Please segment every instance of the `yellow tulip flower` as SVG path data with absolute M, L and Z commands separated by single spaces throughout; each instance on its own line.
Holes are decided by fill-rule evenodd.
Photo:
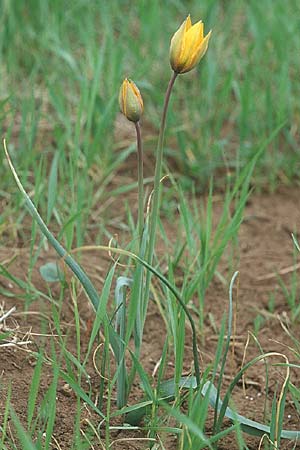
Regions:
M 133 122 L 138 122 L 143 112 L 143 102 L 142 97 L 139 90 L 136 85 L 132 80 L 126 78 L 123 82 L 120 89 L 119 97 L 119 101 L 120 109 L 127 119 Z
M 207 51 L 209 39 L 210 39 L 211 31 L 204 37 L 204 26 L 201 20 L 195 24 L 193 26 L 189 15 L 177 31 L 172 38 L 170 48 L 170 61 L 172 69 L 179 74 L 186 73 L 194 68 Z

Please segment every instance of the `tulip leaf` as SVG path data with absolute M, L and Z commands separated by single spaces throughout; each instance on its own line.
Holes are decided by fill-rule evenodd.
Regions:
M 227 406 L 225 413 L 225 417 L 236 423 L 238 423 L 243 431 L 249 435 L 256 436 L 270 435 L 270 426 L 262 424 L 253 420 L 247 418 L 237 413 Z M 217 399 L 217 390 L 211 381 L 206 382 L 202 388 L 201 393 L 204 396 L 208 395 L 210 406 L 215 408 L 217 403 L 217 409 L 219 413 L 223 404 L 222 399 Z M 160 392 L 160 400 L 170 401 L 174 398 L 175 390 L 175 383 L 173 379 L 167 380 L 161 383 Z M 128 423 L 136 425 L 140 422 L 150 406 L 150 405 L 143 403 L 133 410 L 135 413 L 126 417 Z M 180 380 L 179 385 L 181 389 L 196 389 L 197 387 L 196 377 L 182 377 Z M 296 431 L 288 430 L 282 430 L 280 436 L 281 438 L 286 439 L 295 440 L 300 438 L 300 430 Z
M 226 409 L 225 416 L 231 420 L 239 423 L 243 431 L 249 434 L 257 436 L 262 436 L 265 434 L 270 435 L 270 427 L 268 426 L 246 418 L 243 416 L 234 412 L 231 408 L 227 407 Z M 215 408 L 215 406 L 217 395 L 217 390 L 211 382 L 206 382 L 202 389 L 202 395 L 206 395 L 208 392 L 210 405 Z M 282 430 L 280 437 L 286 439 L 300 439 L 300 430 L 298 431 Z M 219 399 L 218 408 L 218 412 L 221 409 L 223 402 Z

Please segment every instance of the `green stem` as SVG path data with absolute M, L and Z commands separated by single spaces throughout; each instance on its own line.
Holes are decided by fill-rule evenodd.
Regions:
M 170 98 L 173 86 L 179 73 L 173 72 L 169 82 L 165 97 L 161 123 L 157 148 L 153 195 L 151 216 L 150 221 L 149 242 L 147 262 L 144 262 L 145 267 L 148 269 L 147 273 L 145 289 L 144 306 L 142 318 L 144 324 L 145 321 L 150 289 L 151 273 L 153 273 L 160 278 L 173 293 L 183 309 L 191 325 L 192 331 L 192 338 L 195 374 L 198 387 L 200 383 L 200 370 L 197 351 L 196 331 L 193 319 L 187 307 L 176 290 L 172 286 L 169 282 L 151 267 L 152 265 L 155 243 L 156 231 L 160 202 L 160 185 L 163 157 L 163 149 L 167 112 Z M 139 258 L 136 259 L 141 262 Z
M 145 320 L 149 295 L 151 276 L 151 272 L 160 278 L 173 293 L 183 309 L 190 323 L 192 330 L 192 338 L 195 374 L 198 387 L 200 383 L 200 370 L 198 358 L 196 336 L 196 331 L 193 319 L 186 305 L 178 293 L 169 282 L 151 267 L 152 266 L 154 251 L 157 225 L 160 202 L 160 186 L 162 167 L 164 138 L 166 123 L 167 112 L 170 98 L 173 86 L 179 73 L 173 72 L 169 82 L 165 97 L 161 123 L 157 148 L 155 173 L 154 182 L 154 186 L 151 215 L 150 220 L 149 243 L 147 263 L 144 265 L 148 269 L 147 274 L 145 290 L 145 302 L 143 314 L 143 320 Z
M 140 247 L 141 247 L 142 238 L 143 234 L 144 222 L 144 190 L 143 167 L 143 154 L 141 134 L 141 130 L 139 121 L 135 123 L 136 134 L 137 140 L 137 147 L 138 169 L 138 231 Z
M 171 92 L 178 74 L 174 71 L 169 82 L 165 97 L 162 118 L 159 135 L 157 148 L 155 173 L 152 205 L 152 209 L 150 221 L 150 229 L 148 257 L 147 259 L 150 265 L 152 264 L 155 244 L 156 228 L 158 219 L 158 215 L 160 203 L 160 184 L 162 168 L 163 154 L 163 149 L 165 129 L 166 123 L 167 111 L 169 103 Z
M 161 123 L 157 146 L 156 159 L 152 205 L 150 220 L 149 241 L 147 262 L 152 266 L 154 251 L 156 234 L 156 230 L 160 203 L 160 184 L 162 168 L 164 136 L 165 132 L 167 112 L 171 93 L 173 87 L 178 74 L 173 72 L 169 82 L 165 96 L 164 104 Z M 142 316 L 143 323 L 145 322 L 149 298 L 151 277 L 151 273 L 147 272 L 144 294 L 144 298 Z

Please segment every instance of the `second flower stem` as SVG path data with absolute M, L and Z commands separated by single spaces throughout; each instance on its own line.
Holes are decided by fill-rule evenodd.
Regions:
M 144 191 L 143 168 L 143 154 L 141 134 L 141 130 L 139 121 L 135 123 L 137 143 L 137 148 L 138 170 L 138 225 L 139 247 L 141 247 L 142 237 L 143 237 L 144 219 Z

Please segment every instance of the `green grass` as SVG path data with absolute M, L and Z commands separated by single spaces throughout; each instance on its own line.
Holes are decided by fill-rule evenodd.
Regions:
M 237 235 L 252 185 L 272 191 L 282 184 L 299 183 L 300 164 L 298 119 L 300 114 L 299 51 L 300 6 L 298 1 L 263 0 L 256 2 L 202 0 L 158 2 L 154 1 L 54 0 L 0 0 L 0 128 L 20 179 L 46 223 L 67 250 L 89 244 L 107 245 L 112 236 L 110 202 L 125 202 L 125 212 L 118 223 L 120 230 L 119 248 L 136 252 L 135 215 L 129 195 L 137 190 L 136 180 L 122 182 L 124 161 L 135 160 L 135 143 L 130 134 L 131 127 L 120 118 L 118 111 L 118 90 L 124 77 L 129 76 L 138 84 L 144 98 L 145 110 L 142 126 L 147 165 L 153 168 L 145 183 L 146 193 L 152 189 L 156 144 L 165 90 L 170 76 L 168 56 L 170 38 L 189 12 L 193 21 L 203 18 L 206 32 L 213 29 L 209 52 L 191 74 L 179 76 L 171 99 L 165 145 L 164 172 L 170 175 L 164 191 L 158 228 L 166 251 L 163 255 L 157 250 L 151 270 L 155 275 L 151 287 L 151 297 L 166 324 L 166 338 L 156 379 L 145 369 L 141 355 L 147 299 L 141 307 L 142 275 L 148 269 L 141 250 L 141 261 L 128 253 L 120 260 L 128 266 L 124 269 L 115 264 L 107 272 L 101 291 L 96 293 L 89 284 L 87 291 L 96 311 L 87 349 L 82 348 L 82 326 L 78 301 L 81 289 L 77 282 L 61 279 L 53 290 L 50 282 L 45 292 L 34 286 L 31 275 L 39 257 L 47 245 L 36 224 L 29 222 L 23 193 L 17 193 L 7 161 L 1 157 L 0 172 L 0 243 L 4 246 L 26 246 L 30 256 L 24 279 L 17 278 L 8 265 L 0 265 L 0 274 L 17 286 L 25 309 L 40 298 L 49 304 L 56 337 L 49 340 L 47 351 L 43 348 L 36 353 L 25 421 L 20 419 L 11 403 L 13 385 L 8 391 L 0 425 L 0 443 L 3 449 L 17 449 L 20 441 L 24 449 L 46 450 L 51 448 L 57 408 L 58 384 L 63 382 L 68 384 L 76 398 L 71 448 L 113 448 L 112 423 L 126 412 L 131 424 L 142 430 L 152 448 L 163 449 L 167 435 L 176 434 L 180 450 L 214 448 L 226 434 L 235 433 L 238 449 L 247 448 L 241 431 L 252 426 L 245 424 L 232 412 L 232 426 L 222 430 L 222 424 L 231 393 L 242 375 L 241 370 L 232 376 L 232 383 L 223 396 L 223 407 L 214 406 L 214 423 L 211 436 L 205 433 L 211 396 L 206 383 L 213 381 L 220 399 L 231 331 L 232 312 L 215 326 L 220 335 L 213 365 L 202 368 L 200 385 L 196 390 L 193 376 L 183 388 L 182 374 L 185 366 L 186 339 L 191 339 L 188 311 L 197 330 L 198 343 L 205 340 L 204 312 L 207 291 L 216 275 L 229 292 L 230 276 L 219 272 L 219 263 L 226 249 L 233 248 L 227 260 L 233 274 L 236 262 Z M 271 440 L 280 440 L 286 391 L 290 390 L 295 406 L 299 409 L 299 389 L 287 383 L 278 404 L 275 397 L 270 415 Z M 67 294 L 73 306 L 76 349 L 72 354 L 62 328 L 62 301 Z M 102 351 L 96 365 L 102 376 L 99 382 L 100 399 L 95 403 L 88 374 L 95 347 L 99 344 Z M 299 316 L 297 275 L 295 271 L 291 287 L 280 282 L 294 322 Z M 222 192 L 222 210 L 216 227 L 213 204 L 215 191 Z M 168 235 L 168 223 L 177 225 L 182 240 L 174 244 Z M 130 391 L 134 381 L 142 383 L 139 402 L 132 402 Z M 51 382 L 40 398 L 44 369 L 51 366 Z M 94 413 L 82 434 L 83 403 Z M 174 367 L 169 395 L 162 394 L 170 366 Z M 258 336 L 263 317 L 258 314 L 253 327 Z M 0 286 L 0 294 L 11 298 L 11 293 Z M 14 425 L 14 436 L 8 430 L 9 417 Z M 266 443 L 265 448 L 275 449 L 274 443 Z M 100 261 L 105 249 L 98 247 Z M 261 355 L 249 363 L 249 367 L 260 359 Z M 147 229 L 142 244 L 146 247 Z M 113 249 L 115 259 L 121 255 Z M 293 337 L 295 349 L 300 345 Z M 130 170 L 137 170 L 130 161 Z
M 148 128 L 158 127 L 163 95 L 168 79 L 168 49 L 170 37 L 178 24 L 189 11 L 194 19 L 203 18 L 207 30 L 214 29 L 209 52 L 196 70 L 178 81 L 169 118 L 167 149 L 168 161 L 175 159 L 185 184 L 190 185 L 192 176 L 196 180 L 197 189 L 204 188 L 212 174 L 216 174 L 216 184 L 222 185 L 224 165 L 229 173 L 235 173 L 252 154 L 253 148 L 283 120 L 288 122 L 260 163 L 256 182 L 267 184 L 274 188 L 279 180 L 287 182 L 300 173 L 297 149 L 297 118 L 299 114 L 299 85 L 296 81 L 300 63 L 294 56 L 300 50 L 296 32 L 299 26 L 299 6 L 297 0 L 291 0 L 286 7 L 279 1 L 266 0 L 245 5 L 238 1 L 232 0 L 224 5 L 219 1 L 190 2 L 186 4 L 176 1 L 161 6 L 157 1 L 147 2 L 142 1 L 129 8 L 129 2 L 88 2 L 65 2 L 64 7 L 60 2 L 43 0 L 42 2 L 2 2 L 0 42 L 1 58 L 1 126 L 25 180 L 39 198 L 41 208 L 54 216 L 60 227 L 74 217 L 68 228 L 68 240 L 80 246 L 89 230 L 89 213 L 93 207 L 101 205 L 104 194 L 95 197 L 91 194 L 101 187 L 115 161 L 127 149 L 119 150 L 118 133 L 114 139 L 114 127 L 118 106 L 116 99 L 120 83 L 124 75 L 132 76 L 142 90 L 146 108 L 144 133 L 150 136 Z M 59 181 L 56 195 L 52 198 L 48 196 L 44 177 L 50 170 L 54 157 L 58 158 L 56 171 Z M 7 192 L 8 177 L 3 169 L 5 183 L 2 187 L 3 192 Z M 154 152 L 151 140 L 146 149 L 149 155 Z M 41 170 L 41 182 L 36 186 L 36 177 Z M 1 221 L 5 221 L 5 214 L 1 213 Z M 92 167 L 93 177 L 87 175 Z M 14 200 L 15 207 L 19 206 L 18 200 Z M 177 113 L 180 104 L 180 118 Z

